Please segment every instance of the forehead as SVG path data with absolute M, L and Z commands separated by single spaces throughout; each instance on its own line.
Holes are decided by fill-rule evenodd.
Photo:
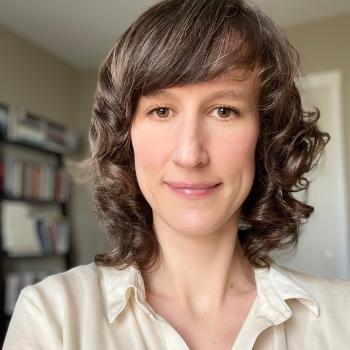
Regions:
M 149 98 L 160 98 L 173 97 L 177 95 L 183 95 L 185 96 L 199 94 L 202 96 L 208 96 L 217 98 L 226 97 L 249 102 L 255 100 L 259 93 L 260 83 L 258 77 L 257 70 L 236 69 L 236 70 L 225 73 L 213 79 L 201 82 L 170 87 L 156 90 L 142 97 L 146 99 Z

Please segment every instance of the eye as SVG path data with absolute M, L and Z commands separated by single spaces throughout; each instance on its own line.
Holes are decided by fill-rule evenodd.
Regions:
M 168 117 L 170 113 L 170 109 L 166 107 L 157 107 L 148 112 L 148 114 L 153 115 L 162 119 L 166 118 Z
M 217 116 L 221 119 L 230 119 L 236 116 L 240 116 L 240 112 L 238 110 L 231 107 L 225 106 L 220 106 L 216 108 L 213 110 L 217 112 Z

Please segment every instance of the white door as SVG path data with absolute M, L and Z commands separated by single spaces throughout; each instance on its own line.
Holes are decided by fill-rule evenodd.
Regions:
M 319 127 L 330 134 L 331 139 L 326 148 L 324 156 L 318 167 L 306 177 L 312 181 L 307 192 L 298 193 L 297 198 L 306 199 L 307 203 L 314 206 L 315 210 L 308 222 L 302 228 L 297 251 L 286 255 L 276 254 L 270 254 L 278 263 L 298 270 L 307 272 L 317 276 L 334 277 L 345 279 L 350 279 L 350 271 L 349 254 L 350 256 L 347 196 L 347 186 L 345 172 L 345 149 L 343 133 L 344 129 L 342 109 L 342 85 L 340 72 L 334 71 L 310 75 L 300 81 L 303 100 L 303 104 L 306 108 L 313 105 L 318 107 L 322 113 L 319 122 Z

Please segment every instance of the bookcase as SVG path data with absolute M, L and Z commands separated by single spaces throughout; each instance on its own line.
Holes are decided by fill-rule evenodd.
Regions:
M 77 137 L 73 131 L 41 117 L 28 113 L 25 109 L 0 103 L 0 323 L 1 345 L 4 339 L 14 306 L 21 289 L 28 285 L 35 283 L 51 274 L 66 270 L 71 267 L 71 235 L 68 215 L 69 183 L 69 178 L 64 166 L 64 156 L 77 148 Z

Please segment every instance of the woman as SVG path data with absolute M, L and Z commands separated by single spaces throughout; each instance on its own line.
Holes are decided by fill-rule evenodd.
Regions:
M 308 188 L 308 183 L 304 176 L 316 163 L 329 137 L 316 127 L 319 111 L 302 111 L 300 96 L 294 82 L 298 75 L 298 55 L 280 30 L 261 12 L 241 0 L 166 0 L 149 9 L 122 35 L 101 66 L 90 133 L 91 157 L 85 164 L 93 176 L 96 209 L 114 248 L 111 252 L 97 256 L 94 264 L 78 267 L 22 290 L 5 342 L 5 349 L 257 349 L 348 349 L 350 342 L 348 322 L 350 283 L 319 279 L 277 266 L 268 255 L 271 250 L 296 246 L 300 225 L 312 214 L 313 208 L 293 198 L 293 191 Z

